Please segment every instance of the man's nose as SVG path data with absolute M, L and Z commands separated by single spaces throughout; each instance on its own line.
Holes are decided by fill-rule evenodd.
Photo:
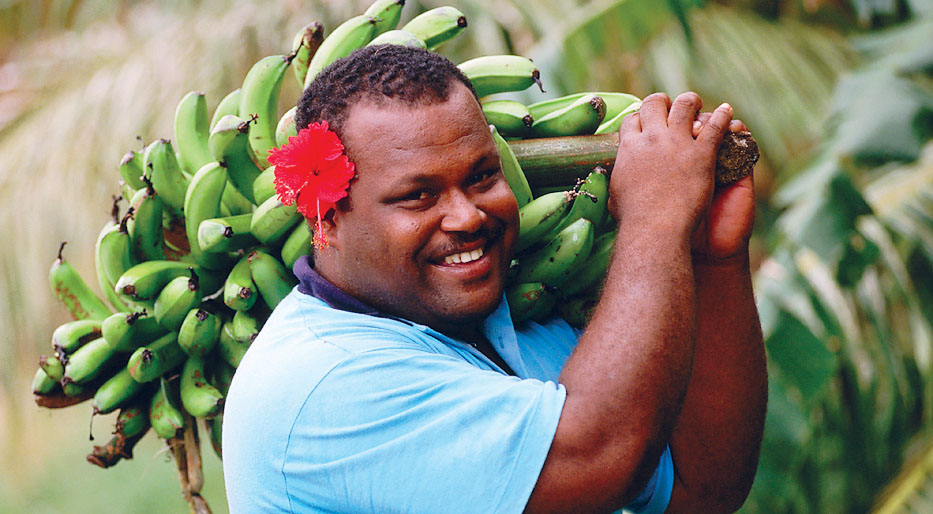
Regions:
M 455 191 L 448 195 L 445 207 L 444 216 L 441 223 L 441 229 L 448 232 L 463 232 L 470 233 L 475 232 L 482 227 L 487 217 L 486 213 L 467 195 L 460 191 Z

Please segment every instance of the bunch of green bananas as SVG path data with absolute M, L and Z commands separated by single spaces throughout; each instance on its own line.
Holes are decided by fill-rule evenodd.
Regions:
M 582 328 L 595 306 L 615 239 L 615 228 L 608 214 L 608 172 L 598 165 L 584 178 L 578 179 L 575 184 L 560 185 L 535 193 L 530 186 L 510 141 L 617 133 L 624 117 L 640 108 L 641 100 L 633 95 L 617 92 L 583 92 L 526 105 L 513 100 L 481 96 L 481 103 L 500 153 L 503 171 L 519 203 L 520 228 L 515 257 L 510 270 L 506 294 L 513 320 L 519 322 L 530 320 L 540 321 L 551 315 L 555 309 L 572 325 Z M 475 62 L 499 57 L 473 59 L 460 65 L 471 81 Z M 549 161 L 559 167 L 559 155 Z
M 178 466 L 184 493 L 194 509 L 202 500 L 197 419 L 219 456 L 224 397 L 237 365 L 273 308 L 297 283 L 289 270 L 299 257 L 310 253 L 312 234 L 293 206 L 282 205 L 275 193 L 267 152 L 296 134 L 293 108 L 279 117 L 277 106 L 280 87 L 290 67 L 303 88 L 326 66 L 363 45 L 384 43 L 407 45 L 433 50 L 465 29 L 467 20 L 457 8 L 447 6 L 429 10 L 397 29 L 404 0 L 376 0 L 364 13 L 341 24 L 325 39 L 321 23 L 308 24 L 296 34 L 291 53 L 263 58 L 249 70 L 241 86 L 222 99 L 210 117 L 204 93 L 185 94 L 175 109 L 174 140 L 158 139 L 124 156 L 119 165 L 121 195 L 130 202 L 122 217 L 117 196 L 111 218 L 101 230 L 94 249 L 100 298 L 63 256 L 63 243 L 49 273 L 52 290 L 75 318 L 54 330 L 50 355 L 41 357 L 32 387 L 38 404 L 52 409 L 91 400 L 93 415 L 120 411 L 112 439 L 105 446 L 95 446 L 87 460 L 105 468 L 131 456 L 134 445 L 150 428 L 168 443 Z M 496 54 L 466 61 L 459 66 L 476 88 L 502 156 L 503 167 L 521 207 L 520 247 L 507 294 L 516 320 L 540 319 L 557 306 L 562 312 L 582 299 L 592 300 L 605 268 L 614 235 L 606 216 L 607 176 L 600 168 L 576 184 L 535 198 L 507 139 L 552 137 L 618 130 L 618 120 L 639 105 L 638 98 L 619 93 L 582 93 L 527 106 L 510 100 L 495 100 L 496 93 L 522 90 L 540 82 L 539 72 L 528 58 Z

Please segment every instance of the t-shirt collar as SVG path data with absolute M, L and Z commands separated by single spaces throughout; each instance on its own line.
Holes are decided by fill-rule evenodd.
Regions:
M 293 272 L 299 281 L 298 290 L 303 293 L 317 298 L 323 301 L 333 308 L 346 311 L 380 317 L 389 318 L 390 316 L 346 293 L 323 277 L 313 269 L 309 256 L 303 256 L 298 259 L 293 267 Z

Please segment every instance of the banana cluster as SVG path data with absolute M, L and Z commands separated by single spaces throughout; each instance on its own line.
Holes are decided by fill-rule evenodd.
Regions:
M 573 326 L 583 327 L 595 307 L 609 261 L 615 236 L 615 226 L 608 214 L 608 173 L 598 165 L 584 178 L 574 184 L 534 193 L 508 140 L 617 133 L 624 117 L 640 108 L 642 100 L 632 95 L 619 92 L 583 92 L 527 105 L 511 100 L 481 97 L 481 103 L 501 157 L 503 172 L 519 203 L 520 228 L 515 257 L 512 263 L 506 294 L 513 320 L 519 322 L 530 320 L 541 321 L 556 311 Z
M 270 313 L 297 283 L 289 270 L 299 257 L 310 253 L 313 234 L 294 206 L 282 205 L 274 191 L 274 168 L 266 161 L 267 152 L 295 135 L 294 108 L 279 116 L 277 106 L 280 87 L 290 68 L 303 88 L 327 65 L 363 46 L 383 43 L 413 46 L 433 51 L 466 28 L 466 17 L 450 5 L 429 10 L 397 29 L 404 0 L 376 0 L 364 13 L 341 24 L 325 39 L 321 23 L 305 25 L 296 35 L 290 53 L 262 58 L 249 70 L 241 86 L 222 99 L 210 116 L 203 92 L 185 94 L 175 109 L 174 140 L 158 139 L 124 156 L 119 165 L 121 196 L 115 198 L 111 218 L 101 230 L 94 249 L 100 298 L 62 255 L 63 243 L 49 273 L 51 289 L 75 318 L 54 330 L 50 355 L 42 356 L 32 385 L 37 404 L 53 409 L 91 400 L 93 415 L 119 411 L 113 438 L 105 446 L 95 446 L 87 460 L 104 468 L 131 457 L 134 444 L 151 429 L 168 443 L 178 464 L 185 497 L 195 505 L 201 485 L 198 421 L 219 456 L 225 394 L 239 362 Z M 556 308 L 575 324 L 584 323 L 606 268 L 615 233 L 606 213 L 608 178 L 599 167 L 576 184 L 535 197 L 507 140 L 613 132 L 624 115 L 641 105 L 638 98 L 622 93 L 581 93 L 526 106 L 494 95 L 541 85 L 539 73 L 531 60 L 511 54 L 477 57 L 459 65 L 477 91 L 502 157 L 503 170 L 521 206 L 519 252 L 511 270 L 507 296 L 515 320 L 542 319 Z M 121 197 L 130 202 L 125 212 L 120 212 Z

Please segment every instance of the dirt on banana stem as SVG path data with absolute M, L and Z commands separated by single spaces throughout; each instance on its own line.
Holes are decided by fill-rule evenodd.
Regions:
M 734 132 L 728 131 L 722 141 L 717 156 L 715 175 L 717 185 L 727 185 L 739 180 L 750 174 L 754 166 L 760 158 L 760 152 L 756 141 L 748 131 Z

